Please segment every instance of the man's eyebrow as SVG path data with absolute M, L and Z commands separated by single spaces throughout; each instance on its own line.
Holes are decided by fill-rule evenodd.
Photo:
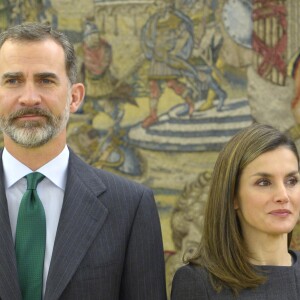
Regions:
M 12 78 L 16 78 L 24 76 L 23 75 L 23 73 L 21 72 L 6 72 L 8 73 L 4 73 L 2 76 L 2 79 Z
M 34 75 L 34 77 L 41 78 L 49 78 L 58 79 L 58 77 L 55 73 L 49 72 L 41 72 L 43 73 L 38 73 Z M 2 76 L 3 79 L 12 78 L 22 77 L 25 75 L 21 72 L 6 72 L 8 73 L 4 73 Z
M 43 73 L 38 73 L 34 75 L 34 77 L 39 78 L 50 78 L 58 80 L 59 79 L 57 75 L 55 73 L 49 72 L 41 72 Z

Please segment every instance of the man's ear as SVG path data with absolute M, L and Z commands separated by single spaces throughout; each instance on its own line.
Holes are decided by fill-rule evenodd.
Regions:
M 78 109 L 82 103 L 84 98 L 85 92 L 85 88 L 83 84 L 81 83 L 76 83 L 72 85 L 71 92 L 70 111 L 70 112 L 75 113 Z

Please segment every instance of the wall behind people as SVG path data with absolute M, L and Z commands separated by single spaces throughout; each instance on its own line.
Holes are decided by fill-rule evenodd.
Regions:
M 68 129 L 68 143 L 84 160 L 98 168 L 106 169 L 145 184 L 154 190 L 162 224 L 168 283 L 174 271 L 181 263 L 181 257 L 184 250 L 198 241 L 201 234 L 201 218 L 212 167 L 221 148 L 237 131 L 256 121 L 270 124 L 287 133 L 299 144 L 300 124 L 300 2 L 291 0 L 207 0 L 146 0 L 129 1 L 84 0 L 10 1 L 2 2 L 0 10 L 0 31 L 11 25 L 29 21 L 48 23 L 67 34 L 74 43 L 78 57 L 79 80 L 85 83 L 87 90 L 85 101 L 79 112 L 71 117 Z M 300 249 L 300 234 L 296 226 L 293 241 L 294 248 Z

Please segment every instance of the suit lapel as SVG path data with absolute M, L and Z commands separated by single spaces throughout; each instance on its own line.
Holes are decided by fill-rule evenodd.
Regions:
M 63 206 L 57 231 L 51 262 L 47 280 L 46 289 L 44 300 L 53 300 L 58 299 L 70 280 L 104 222 L 108 213 L 107 208 L 99 201 L 98 196 L 104 192 L 106 188 L 96 176 L 95 172 L 78 158 L 70 150 L 70 158 L 67 183 L 65 193 Z
M 15 254 L 14 245 L 11 230 L 8 211 L 7 201 L 5 192 L 4 181 L 4 176 L 2 160 L 2 150 L 0 153 L 0 214 L 0 279 L 0 298 L 3 300 L 17 300 L 21 299 L 21 292 L 19 286 L 18 277 Z

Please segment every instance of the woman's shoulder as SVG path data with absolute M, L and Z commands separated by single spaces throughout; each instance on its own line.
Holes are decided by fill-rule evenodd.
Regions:
M 297 250 L 289 249 L 289 253 L 295 257 L 300 257 L 300 251 Z
M 291 256 L 293 261 L 293 265 L 298 265 L 300 262 L 300 251 L 296 250 L 291 250 L 290 248 L 289 252 Z
M 203 279 L 208 277 L 208 274 L 205 268 L 192 263 L 190 263 L 188 264 L 183 266 L 176 270 L 175 276 L 182 278 L 195 279 L 199 280 L 199 278 L 203 278 Z
M 172 295 L 171 299 L 174 300 L 189 299 L 187 300 L 202 299 L 208 299 L 207 289 L 209 284 L 208 281 L 208 276 L 207 271 L 203 268 L 190 263 L 190 264 L 180 267 L 176 272 L 173 279 L 172 286 Z

